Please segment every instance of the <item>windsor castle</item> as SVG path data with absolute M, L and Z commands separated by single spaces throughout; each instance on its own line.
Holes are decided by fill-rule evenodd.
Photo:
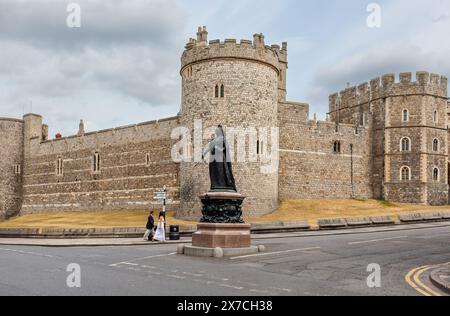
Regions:
M 180 73 L 182 82 L 181 110 L 175 117 L 93 132 L 85 132 L 82 122 L 76 136 L 48 138 L 48 128 L 39 114 L 27 114 L 22 119 L 0 118 L 0 218 L 39 212 L 159 209 L 152 197 L 167 184 L 172 201 L 168 209 L 176 211 L 179 218 L 192 219 L 199 217 L 201 208 L 198 196 L 209 190 L 208 165 L 187 159 L 173 160 L 172 150 L 180 140 L 173 138 L 173 131 L 181 127 L 192 133 L 200 119 L 204 128 L 215 126 L 253 128 L 259 132 L 248 135 L 245 148 L 257 158 L 235 162 L 233 166 L 239 192 L 247 196 L 244 208 L 245 216 L 257 216 L 273 212 L 283 199 L 328 199 L 371 198 L 397 202 L 437 205 L 449 204 L 449 146 L 447 77 L 425 72 L 393 74 L 388 74 L 330 96 L 327 121 L 310 120 L 309 104 L 288 101 L 286 87 L 288 60 L 288 44 L 267 46 L 263 34 L 255 34 L 253 40 L 237 40 L 233 39 L 208 41 L 208 31 L 203 27 L 198 30 L 197 39 L 189 39 L 182 56 Z M 277 164 L 273 172 L 260 172 L 267 152 L 275 153 Z M 206 145 L 207 135 L 180 149 L 194 155 L 196 145 Z

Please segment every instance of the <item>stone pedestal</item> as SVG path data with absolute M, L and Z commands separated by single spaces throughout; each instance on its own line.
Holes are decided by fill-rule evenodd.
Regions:
M 197 232 L 193 236 L 193 240 L 192 244 L 194 247 L 213 248 L 249 248 L 251 245 L 251 225 L 243 224 L 208 224 L 202 223 L 198 225 Z
M 202 211 L 203 216 L 197 228 L 197 232 L 193 234 L 193 244 L 181 247 L 178 252 L 183 253 L 188 256 L 207 257 L 217 257 L 215 258 L 253 254 L 262 251 L 263 247 L 252 247 L 251 242 L 251 225 L 244 223 L 242 215 L 242 204 L 245 198 L 243 195 L 235 192 L 209 192 L 200 197 L 203 206 Z

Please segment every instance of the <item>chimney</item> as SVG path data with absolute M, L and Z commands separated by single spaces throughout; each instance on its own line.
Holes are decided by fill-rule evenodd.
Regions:
M 84 136 L 85 132 L 85 130 L 84 121 L 82 120 L 80 120 L 78 134 L 76 135 L 80 136 Z

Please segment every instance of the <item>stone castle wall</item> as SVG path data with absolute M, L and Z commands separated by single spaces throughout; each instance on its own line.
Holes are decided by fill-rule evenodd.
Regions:
M 63 211 L 139 210 L 148 209 L 159 210 L 162 208 L 153 201 L 153 192 L 160 192 L 164 184 L 168 185 L 173 204 L 168 209 L 177 211 L 179 203 L 179 165 L 173 162 L 170 153 L 174 142 L 170 138 L 171 131 L 178 125 L 178 118 L 157 122 L 151 122 L 60 139 L 42 142 L 36 137 L 30 140 L 30 153 L 26 158 L 24 178 L 24 198 L 22 214 L 44 211 Z M 93 172 L 93 158 L 96 152 L 100 155 L 100 173 Z M 58 175 L 56 171 L 58 158 L 63 160 L 63 175 Z
M 21 170 L 23 163 L 23 121 L 19 120 L 0 118 L 0 151 L 1 155 L 0 164 L 0 219 L 4 219 L 8 217 L 16 215 L 20 211 L 22 200 L 22 179 Z M 19 170 L 14 169 L 19 165 Z
M 353 125 L 347 125 L 341 124 L 338 128 L 334 122 L 310 121 L 307 114 L 308 109 L 307 105 L 290 105 L 280 107 L 280 159 L 279 190 L 281 199 L 343 199 L 355 197 L 364 198 L 369 198 L 373 197 L 370 173 L 371 158 L 370 151 L 370 134 L 368 128 L 362 127 L 358 129 Z M 341 152 L 335 152 L 334 142 L 340 142 Z M 353 144 L 353 152 L 349 146 Z

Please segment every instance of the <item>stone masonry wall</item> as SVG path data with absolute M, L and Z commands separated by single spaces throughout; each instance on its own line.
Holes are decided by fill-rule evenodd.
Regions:
M 356 129 L 356 126 L 341 124 L 337 132 L 335 122 L 325 122 L 307 121 L 303 115 L 295 115 L 302 112 L 302 107 L 298 108 L 292 106 L 280 108 L 280 118 L 290 118 L 280 120 L 280 161 L 279 190 L 281 199 L 344 199 L 354 197 L 373 198 L 370 179 L 371 164 L 370 157 L 370 134 L 367 128 Z M 334 141 L 339 141 L 341 145 L 341 153 L 334 153 Z M 353 189 L 352 186 L 352 159 L 353 161 Z M 353 155 L 350 150 L 350 144 L 353 144 Z M 300 119 L 295 120 L 296 116 Z
M 171 149 L 174 142 L 170 138 L 171 131 L 178 125 L 178 119 L 174 118 L 158 122 L 152 122 L 61 139 L 43 142 L 36 138 L 30 140 L 30 156 L 26 158 L 24 181 L 24 199 L 22 214 L 46 211 L 67 211 L 136 210 L 152 209 L 156 211 L 162 209 L 153 199 L 153 193 L 162 189 L 163 185 L 168 185 L 170 194 L 175 204 L 169 205 L 168 210 L 177 210 L 179 203 L 179 165 L 171 160 Z M 95 152 L 100 155 L 101 169 L 99 173 L 93 172 L 93 159 Z M 57 159 L 63 159 L 63 175 L 57 175 Z
M 8 217 L 16 215 L 20 210 L 22 199 L 22 176 L 20 172 L 16 175 L 15 165 L 19 165 L 21 170 L 23 165 L 23 121 L 19 120 L 0 118 L 0 152 L 1 156 L 0 161 L 0 219 L 4 219 Z

